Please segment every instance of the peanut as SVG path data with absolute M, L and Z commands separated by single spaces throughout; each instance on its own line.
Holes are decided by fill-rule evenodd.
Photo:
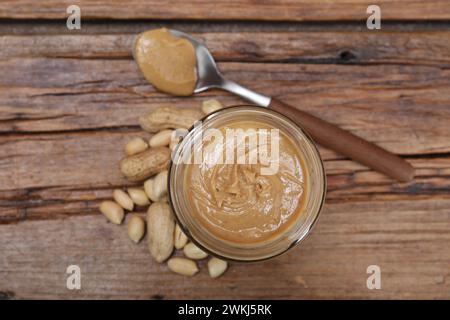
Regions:
M 146 194 L 143 189 L 137 188 L 128 188 L 128 193 L 135 204 L 139 206 L 144 206 L 150 204 L 149 199 L 148 199 Z
M 128 224 L 127 228 L 128 234 L 130 238 L 133 242 L 137 243 L 141 240 L 144 235 L 145 231 L 145 222 L 143 218 L 137 215 L 133 215 L 129 221 Z
M 147 221 L 148 243 L 149 250 L 153 257 L 160 263 L 166 260 L 172 253 L 174 246 L 174 239 L 173 237 L 175 225 L 174 219 L 167 203 L 155 202 L 149 208 L 147 212 Z
M 131 140 L 126 144 L 125 149 L 125 153 L 130 156 L 136 154 L 137 154 L 147 149 L 148 148 L 148 144 L 141 138 L 138 137 Z
M 164 130 L 157 133 L 150 138 L 149 143 L 150 147 L 168 146 L 170 143 L 173 131 L 174 130 Z
M 157 174 L 153 180 L 152 186 L 152 190 L 150 195 L 153 202 L 157 202 L 162 200 L 163 197 L 167 194 L 168 190 L 168 172 L 169 171 L 165 170 Z
M 128 194 L 123 191 L 119 189 L 115 189 L 113 192 L 113 197 L 116 202 L 123 208 L 129 211 L 132 211 L 134 207 L 134 204 L 132 200 L 128 195 Z
M 218 100 L 214 99 L 210 99 L 210 100 L 203 101 L 202 106 L 202 111 L 207 115 L 223 108 L 223 106 Z
M 187 108 L 165 107 L 159 107 L 154 110 L 146 116 L 142 116 L 139 118 L 139 122 L 143 130 L 154 133 L 165 129 L 185 128 L 186 129 L 190 128 L 194 123 L 196 121 L 202 118 L 204 115 L 202 111 L 196 108 Z
M 187 236 L 184 233 L 178 224 L 177 223 L 175 227 L 174 240 L 174 244 L 175 248 L 179 250 L 183 248 L 186 244 L 188 240 Z
M 176 273 L 187 276 L 192 276 L 196 274 L 199 270 L 196 263 L 193 261 L 188 259 L 175 257 L 171 258 L 168 262 L 168 266 L 170 270 Z
M 228 266 L 226 261 L 225 261 L 214 257 L 210 259 L 207 264 L 209 273 L 212 278 L 216 278 L 220 276 L 226 271 L 227 267 Z
M 192 242 L 185 245 L 183 251 L 186 257 L 197 260 L 203 259 L 207 257 L 209 255 L 208 254 L 199 248 L 193 243 Z
M 154 181 L 155 180 L 151 178 L 151 179 L 146 180 L 144 184 L 144 190 L 147 196 L 150 200 L 153 198 L 152 193 L 153 185 Z
M 124 217 L 124 213 L 123 208 L 113 201 L 103 201 L 100 205 L 100 210 L 112 223 L 117 224 L 121 224 Z
M 120 161 L 120 169 L 123 174 L 127 178 L 132 181 L 141 181 L 147 178 L 168 168 L 170 161 L 171 151 L 166 147 L 158 147 L 156 148 L 150 148 L 141 153 L 126 157 Z
M 147 195 L 153 202 L 157 202 L 161 201 L 163 197 L 167 194 L 167 182 L 163 181 L 167 181 L 167 177 L 168 171 L 164 170 L 152 179 L 148 179 L 144 184 L 144 189 Z

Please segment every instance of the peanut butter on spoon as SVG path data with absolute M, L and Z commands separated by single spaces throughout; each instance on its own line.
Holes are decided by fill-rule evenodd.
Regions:
M 196 57 L 195 50 L 191 42 L 186 39 L 173 36 L 166 28 L 162 28 L 145 32 L 139 35 L 134 43 L 133 54 L 138 65 L 146 80 L 159 90 L 172 95 L 181 96 L 188 96 L 193 94 L 197 82 L 196 61 Z

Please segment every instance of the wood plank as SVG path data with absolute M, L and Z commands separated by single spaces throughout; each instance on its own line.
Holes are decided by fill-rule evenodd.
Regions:
M 83 21 L 83 27 L 78 30 L 68 30 L 66 24 L 58 20 L 31 20 L 10 19 L 4 20 L 0 19 L 0 35 L 37 35 L 41 36 L 48 35 L 110 35 L 137 34 L 146 30 L 165 27 L 184 31 L 192 34 L 227 33 L 242 33 L 247 32 L 260 35 L 267 33 L 273 33 L 296 32 L 300 33 L 317 32 L 360 32 L 374 34 L 382 34 L 386 32 L 406 32 L 410 33 L 427 32 L 450 31 L 450 24 L 446 21 L 383 21 L 381 30 L 368 30 L 366 24 L 353 21 L 302 21 L 278 21 L 274 22 L 268 21 L 264 22 L 255 20 L 209 20 L 205 21 L 179 20 L 94 20 Z
M 221 279 L 210 279 L 202 262 L 201 273 L 191 279 L 171 274 L 165 265 L 159 265 L 152 260 L 144 242 L 135 246 L 127 237 L 125 228 L 110 224 L 100 215 L 69 218 L 49 221 L 28 221 L 17 224 L 0 225 L 0 292 L 7 298 L 112 298 L 145 299 L 153 298 L 176 299 L 188 298 L 195 299 L 207 298 L 238 299 L 330 299 L 341 298 L 450 299 L 449 269 L 450 253 L 448 246 L 450 239 L 450 198 L 418 201 L 362 202 L 326 205 L 318 224 L 309 237 L 298 247 L 286 254 L 273 260 L 256 264 L 233 264 Z M 66 267 L 72 264 L 80 265 L 82 275 L 82 291 L 71 291 L 66 289 Z M 379 265 L 382 272 L 382 290 L 368 290 L 366 286 L 366 267 L 373 264 Z
M 386 65 L 342 65 L 222 62 L 220 67 L 225 75 L 252 89 L 270 96 L 277 96 L 301 108 L 339 125 L 394 152 L 402 154 L 446 153 L 450 151 L 450 128 L 448 124 L 450 117 L 448 102 L 450 98 L 450 69 L 433 66 Z M 6 133 L 63 131 L 112 128 L 119 129 L 124 126 L 136 126 L 139 116 L 160 105 L 192 106 L 199 105 L 203 99 L 214 96 L 223 101 L 226 106 L 244 102 L 226 93 L 213 91 L 188 99 L 173 98 L 157 92 L 142 79 L 133 61 L 129 60 L 18 58 L 0 61 L 0 73 L 9 75 L 0 79 L 0 116 L 0 132 Z
M 0 36 L 0 72 L 5 76 L 0 78 L 0 245 L 0 298 L 212 298 L 236 299 L 299 298 L 438 298 L 449 299 L 450 178 L 449 40 L 448 32 L 379 33 L 321 32 L 271 33 L 198 33 L 212 49 L 226 75 L 265 94 L 278 95 L 292 103 L 303 102 L 300 106 L 408 158 L 417 170 L 417 177 L 410 183 L 400 184 L 325 149 L 320 149 L 327 170 L 328 184 L 327 205 L 312 235 L 297 249 L 272 261 L 251 265 L 234 265 L 222 279 L 210 280 L 204 268 L 193 280 L 173 275 L 166 268 L 153 262 L 144 243 L 134 246 L 127 238 L 125 228 L 111 225 L 97 212 L 101 199 L 109 199 L 113 188 L 131 185 L 118 173 L 117 162 L 122 156 L 123 145 L 133 136 L 144 135 L 137 125 L 138 116 L 159 105 L 198 106 L 204 98 L 217 97 L 227 105 L 241 102 L 236 98 L 217 91 L 186 99 L 171 98 L 154 91 L 139 75 L 128 51 L 133 34 L 29 36 Z M 65 288 L 66 268 L 70 264 L 80 264 L 83 274 L 81 291 L 70 291 Z M 366 267 L 371 264 L 380 264 L 383 273 L 382 291 L 366 290 Z
M 325 21 L 348 20 L 365 21 L 367 17 L 366 10 L 374 1 L 364 0 L 331 1 L 321 0 L 292 0 L 255 2 L 250 0 L 231 0 L 211 1 L 197 0 L 188 2 L 180 0 L 173 1 L 169 3 L 153 0 L 143 2 L 138 0 L 123 1 L 89 0 L 74 1 L 70 0 L 47 0 L 43 1 L 21 0 L 10 0 L 0 2 L 0 18 L 25 19 L 63 19 L 68 16 L 65 11 L 69 5 L 77 4 L 81 7 L 83 19 L 178 19 L 201 20 L 248 20 L 271 21 Z M 382 19 L 389 20 L 444 20 L 450 18 L 450 8 L 447 1 L 443 0 L 416 1 L 406 0 L 382 0 L 377 2 L 382 11 Z
M 217 32 L 193 33 L 193 35 L 204 42 L 217 61 L 226 61 L 320 63 L 383 64 L 393 64 L 436 65 L 442 67 L 450 67 L 450 31 L 407 32 L 385 31 L 380 32 L 330 31 L 324 32 L 272 32 L 258 33 L 256 37 L 254 32 Z M 132 44 L 137 33 L 147 29 L 142 29 L 133 34 L 111 34 L 79 35 L 75 34 L 37 35 L 5 35 L 0 37 L 0 58 L 29 57 L 72 58 L 102 58 L 106 59 L 131 58 L 131 52 Z
M 100 201 L 111 198 L 112 190 L 118 187 L 122 188 L 133 185 L 122 176 L 118 168 L 119 161 L 123 156 L 123 148 L 126 142 L 135 136 L 150 137 L 139 130 L 130 129 L 123 131 L 94 131 L 54 134 L 11 135 L 0 139 L 0 219 L 0 223 L 10 223 L 27 219 L 38 220 L 45 220 L 62 218 L 72 215 L 97 214 Z M 385 201 L 403 199 L 411 200 L 450 197 L 450 157 L 446 155 L 431 158 L 421 157 L 408 159 L 416 169 L 416 178 L 410 183 L 397 183 L 386 177 L 352 161 L 343 159 L 338 155 L 323 148 L 319 148 L 325 163 L 328 181 L 327 202 L 332 203 L 360 201 Z

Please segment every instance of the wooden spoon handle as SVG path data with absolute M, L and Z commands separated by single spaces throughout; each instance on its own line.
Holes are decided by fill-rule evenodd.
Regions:
M 402 182 L 408 182 L 414 177 L 414 168 L 407 162 L 401 158 L 385 150 L 334 125 L 293 107 L 276 99 L 272 98 L 269 108 L 279 112 L 285 115 L 298 124 L 308 132 L 316 142 L 353 159 L 373 169 L 383 173 Z

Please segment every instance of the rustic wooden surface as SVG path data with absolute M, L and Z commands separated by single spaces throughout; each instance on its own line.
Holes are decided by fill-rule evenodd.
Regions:
M 169 299 L 176 298 L 275 299 L 356 298 L 424 299 L 450 298 L 450 26 L 450 6 L 448 1 L 381 1 L 385 19 L 427 21 L 401 23 L 384 21 L 382 31 L 367 31 L 364 25 L 366 1 L 266 1 L 261 5 L 242 0 L 224 3 L 221 10 L 212 10 L 207 1 L 186 7 L 184 1 L 170 7 L 136 1 L 134 6 L 122 1 L 80 1 L 83 14 L 98 21 L 83 22 L 81 31 L 68 31 L 63 20 L 39 20 L 65 18 L 66 1 L 1 1 L 0 20 L 0 209 L 0 298 L 108 298 Z M 327 203 L 316 228 L 300 246 L 277 259 L 257 264 L 234 264 L 221 279 L 210 280 L 205 269 L 193 279 L 170 274 L 166 266 L 153 263 L 144 243 L 136 246 L 128 240 L 125 228 L 109 224 L 98 212 L 99 201 L 110 198 L 112 189 L 130 185 L 118 172 L 118 161 L 122 156 L 122 146 L 133 136 L 145 136 L 137 124 L 137 117 L 160 105 L 194 106 L 213 96 L 227 105 L 243 102 L 229 94 L 213 91 L 189 98 L 173 98 L 157 92 L 141 78 L 131 57 L 130 49 L 135 33 L 162 25 L 188 30 L 206 42 L 226 76 L 265 94 L 275 96 L 337 124 L 408 159 L 416 169 L 416 178 L 411 183 L 397 183 L 329 150 L 319 148 L 326 165 L 328 181 Z M 66 267 L 71 264 L 80 265 L 82 272 L 82 291 L 66 290 Z M 368 290 L 366 268 L 372 264 L 380 265 L 382 272 L 382 290 Z M 310 23 L 291 22 L 301 20 L 315 21 Z M 223 21 L 195 22 L 203 19 Z M 139 20 L 155 18 L 168 21 Z
M 179 19 L 202 20 L 234 20 L 238 19 L 245 20 L 304 21 L 357 20 L 362 21 L 366 19 L 366 10 L 369 5 L 376 4 L 383 8 L 383 15 L 385 19 L 398 20 L 427 20 L 432 19 L 441 20 L 448 19 L 450 15 L 450 8 L 448 0 L 433 0 L 423 1 L 401 0 L 380 0 L 375 2 L 370 0 L 268 0 L 264 1 L 246 0 L 217 0 L 213 1 L 201 0 L 173 0 L 169 2 L 157 0 L 130 0 L 126 1 L 116 0 L 47 0 L 43 1 L 25 0 L 3 0 L 0 4 L 0 18 L 19 18 L 23 19 L 38 18 L 52 19 L 65 18 L 65 8 L 70 5 L 77 4 L 81 7 L 86 18 L 119 19 Z

